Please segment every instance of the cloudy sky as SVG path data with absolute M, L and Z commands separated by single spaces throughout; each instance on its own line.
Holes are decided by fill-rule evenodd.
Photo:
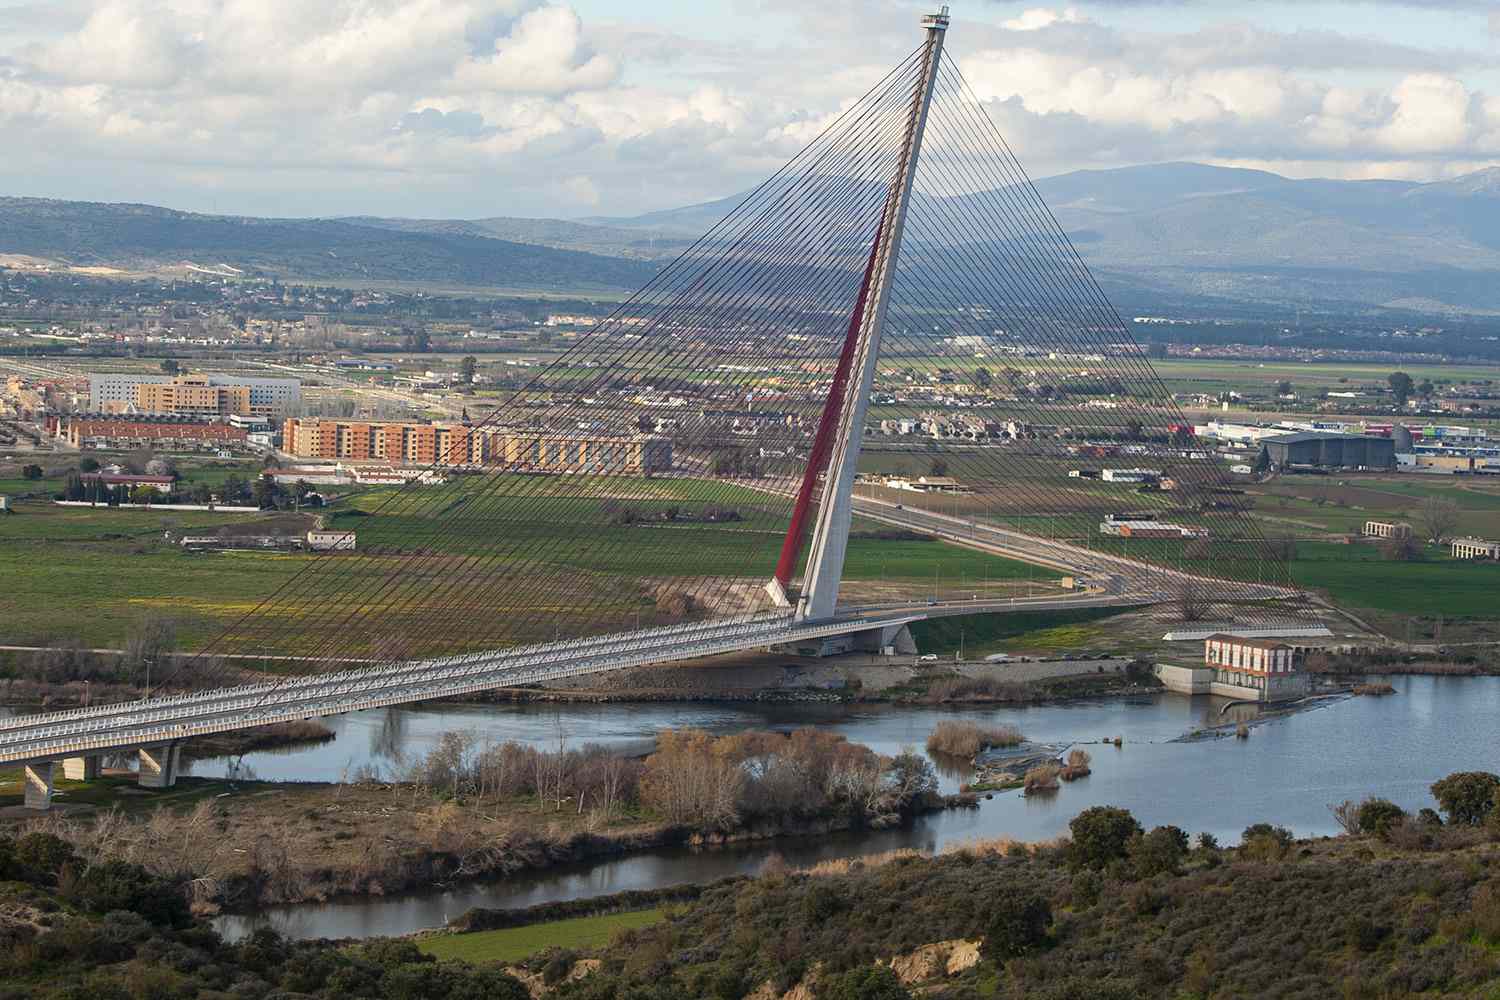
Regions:
M 268 215 L 371 214 L 446 217 L 626 214 L 726 196 L 770 172 L 918 42 L 917 16 L 930 6 L 889 0 L 567 0 L 0 0 L 0 194 L 152 203 L 193 210 Z M 1470 0 L 1323 3 L 1115 0 L 1059 6 L 966 0 L 956 5 L 947 47 L 1033 174 L 1174 160 L 1262 167 L 1295 176 L 1443 178 L 1500 162 L 1500 4 Z

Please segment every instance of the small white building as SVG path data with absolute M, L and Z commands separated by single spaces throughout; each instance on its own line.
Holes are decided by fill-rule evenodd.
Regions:
M 1160 470 L 1137 468 L 1113 469 L 1107 468 L 1102 470 L 1101 477 L 1103 481 L 1119 483 L 1143 483 L 1155 481 L 1160 478 L 1162 474 Z
M 308 531 L 306 538 L 308 550 L 317 551 L 354 551 L 356 547 L 356 534 L 352 531 L 343 531 L 327 529 L 313 529 Z
M 926 493 L 963 494 L 971 493 L 972 489 L 952 477 L 936 476 L 923 476 L 916 479 L 892 476 L 885 479 L 885 487 L 893 489 Z
M 1365 522 L 1362 533 L 1367 538 L 1409 538 L 1412 534 L 1412 528 L 1410 524 L 1403 522 L 1387 522 L 1370 520 Z
M 377 466 L 350 466 L 349 471 L 355 482 L 364 484 L 396 485 L 414 482 L 423 485 L 443 485 L 448 479 L 442 472 L 429 468 Z
M 1452 539 L 1451 546 L 1451 552 L 1454 559 L 1500 559 L 1500 543 L 1472 537 Z

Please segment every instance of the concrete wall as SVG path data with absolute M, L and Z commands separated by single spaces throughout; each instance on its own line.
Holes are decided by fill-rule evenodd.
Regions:
M 1307 674 L 1300 672 L 1269 675 L 1266 690 L 1214 680 L 1215 671 L 1208 667 L 1189 667 L 1159 663 L 1154 666 L 1154 673 L 1168 690 L 1186 694 L 1207 694 L 1239 700 L 1258 701 L 1286 701 L 1306 696 L 1310 690 L 1310 679 Z
M 1213 671 L 1205 667 L 1190 667 L 1159 663 L 1154 666 L 1155 675 L 1167 689 L 1175 692 L 1193 695 L 1210 693 Z
M 1209 693 L 1213 695 L 1237 700 L 1254 701 L 1260 701 L 1264 700 L 1262 691 L 1256 688 L 1247 687 L 1215 681 L 1210 684 Z

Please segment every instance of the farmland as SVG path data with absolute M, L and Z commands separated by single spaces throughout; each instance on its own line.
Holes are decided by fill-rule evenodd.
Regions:
M 0 571 L 10 583 L 4 594 L 3 641 L 22 645 L 76 640 L 87 646 L 119 647 L 144 618 L 170 617 L 187 648 L 205 643 L 294 579 L 260 614 L 268 623 L 259 630 L 228 637 L 228 648 L 254 649 L 274 625 L 292 623 L 316 633 L 322 620 L 314 611 L 337 591 L 374 593 L 395 569 L 402 572 L 369 606 L 415 626 L 452 596 L 451 574 L 483 570 L 468 586 L 490 592 L 494 617 L 472 627 L 472 642 L 513 641 L 518 635 L 551 636 L 561 623 L 650 622 L 659 614 L 652 588 L 668 587 L 716 597 L 714 577 L 744 577 L 752 591 L 769 576 L 786 520 L 765 495 L 741 489 L 741 520 L 720 524 L 686 520 L 686 510 L 702 489 L 691 482 L 662 483 L 630 492 L 640 521 L 613 524 L 600 500 L 577 496 L 548 501 L 545 516 L 533 515 L 527 499 L 513 494 L 472 506 L 456 532 L 432 536 L 430 516 L 452 505 L 455 497 L 437 490 L 395 514 L 385 489 L 355 494 L 329 510 L 331 524 L 357 531 L 361 553 L 355 557 L 260 551 L 185 553 L 169 537 L 184 533 L 294 531 L 294 515 L 260 516 L 156 509 L 60 508 L 45 502 L 20 503 L 0 528 Z M 846 577 L 856 589 L 862 585 L 918 598 L 963 588 L 994 593 L 1051 581 L 1051 575 L 1024 564 L 933 541 L 877 537 L 857 529 L 849 550 Z M 505 580 L 519 571 L 535 582 L 520 595 Z M 322 573 L 299 574 L 321 560 L 339 560 Z M 667 522 L 660 514 L 675 505 L 685 519 Z M 531 544 L 561 536 L 567 545 Z M 296 642 L 296 630 L 278 640 Z

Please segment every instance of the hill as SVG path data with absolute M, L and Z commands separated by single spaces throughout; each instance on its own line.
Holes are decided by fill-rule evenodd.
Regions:
M 443 282 L 466 286 L 543 291 L 633 290 L 655 274 L 656 265 L 643 261 L 498 238 L 479 223 L 374 225 L 335 219 L 268 219 L 197 214 L 144 205 L 88 203 L 24 198 L 0 198 L 0 254 L 20 255 L 64 265 L 102 267 L 149 273 L 186 266 L 223 272 L 227 267 L 245 275 L 314 281 Z
M 1184 163 L 1169 163 L 1107 170 L 1078 171 L 1037 181 L 1037 188 L 1080 251 L 1111 288 L 1142 297 L 1197 298 L 1280 305 L 1408 308 L 1423 311 L 1500 312 L 1500 167 L 1442 182 L 1295 180 L 1269 172 Z M 681 234 L 700 231 L 739 201 L 733 198 L 632 217 L 590 220 L 617 228 Z M 923 197 L 918 191 L 914 210 L 939 217 L 973 212 L 974 199 L 993 199 L 999 191 L 949 198 Z
M 1295 180 L 1264 171 L 1169 163 L 1116 169 L 1079 171 L 1039 180 L 1036 187 L 1109 291 L 1127 310 L 1156 307 L 1189 312 L 1229 307 L 1375 312 L 1384 308 L 1429 313 L 1500 314 L 1500 166 L 1443 182 Z M 737 196 L 628 217 L 601 216 L 572 221 L 502 217 L 461 220 L 379 218 L 275 219 L 204 215 L 147 206 L 0 198 L 0 264 L 11 254 L 80 266 L 101 266 L 149 272 L 171 267 L 228 265 L 251 274 L 310 280 L 443 282 L 447 285 L 583 293 L 598 290 L 633 290 L 742 201 Z M 972 214 L 978 199 L 994 199 L 997 191 L 942 199 L 917 192 L 913 209 L 935 219 Z
M 675 235 L 562 220 L 497 217 L 472 220 L 434 220 L 389 218 L 362 216 L 337 220 L 355 225 L 410 233 L 494 238 L 518 243 L 581 251 L 604 255 L 654 260 L 670 259 L 682 251 L 697 237 L 698 233 Z

